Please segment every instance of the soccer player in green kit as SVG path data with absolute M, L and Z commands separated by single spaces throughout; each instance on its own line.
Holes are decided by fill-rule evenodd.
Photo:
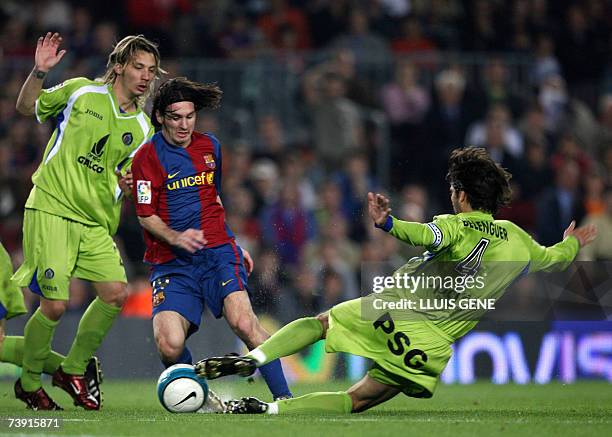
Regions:
M 127 294 L 125 269 L 112 238 L 118 227 L 123 192 L 129 192 L 132 183 L 130 172 L 126 171 L 136 151 L 153 133 L 153 128 L 142 107 L 161 68 L 157 46 L 142 36 L 129 36 L 118 42 L 109 56 L 106 73 L 99 81 L 75 77 L 49 89 L 41 89 L 46 75 L 64 56 L 66 50 L 59 50 L 62 39 L 58 33 L 48 34 L 38 39 L 35 55 L 35 66 L 23 85 L 16 104 L 19 113 L 35 116 L 40 123 L 52 117 L 56 119 L 57 125 L 45 150 L 41 164 L 32 177 L 34 186 L 26 203 L 23 231 L 24 262 L 12 278 L 18 286 L 26 286 L 41 296 L 40 306 L 24 327 L 23 376 L 15 383 L 15 393 L 29 408 L 55 410 L 60 408 L 42 388 L 40 375 L 49 353 L 54 331 L 66 308 L 69 296 L 69 279 L 74 277 L 91 281 L 97 296 L 82 316 L 73 344 L 58 370 L 53 375 L 52 384 L 68 391 L 76 404 L 90 410 L 99 410 L 101 401 L 89 392 L 84 374 L 88 361 L 99 346 L 120 311 Z
M 2 244 L 0 244 L 0 361 L 14 364 L 21 367 L 23 358 L 24 337 L 20 336 L 6 336 L 4 328 L 5 321 L 17 316 L 25 314 L 27 310 L 25 305 L 23 293 L 19 287 L 10 280 L 13 273 L 13 269 L 10 256 Z M 87 367 L 85 374 L 91 392 L 95 393 L 94 396 L 99 396 L 99 384 L 100 378 L 98 362 L 96 357 L 92 357 Z M 60 366 L 65 357 L 57 352 L 51 351 L 48 356 L 43 365 L 43 372 L 49 374 L 53 374 Z
M 337 305 L 329 311 L 316 317 L 299 319 L 286 325 L 261 345 L 242 357 L 228 356 L 205 359 L 196 364 L 196 372 L 210 379 L 230 374 L 251 375 L 257 367 L 277 358 L 290 355 L 324 338 L 327 352 L 346 352 L 371 359 L 374 364 L 365 377 L 345 392 L 316 393 L 266 404 L 252 397 L 229 401 L 226 412 L 238 414 L 266 413 L 271 414 L 306 413 L 339 413 L 362 412 L 392 398 L 401 392 L 412 397 L 427 398 L 432 396 L 441 374 L 452 354 L 451 344 L 477 325 L 477 318 L 471 314 L 450 309 L 440 310 L 433 316 L 426 311 L 410 310 L 392 311 L 377 306 L 374 301 L 381 298 L 388 303 L 398 302 L 410 293 L 396 286 Z M 419 275 L 423 272 L 445 271 L 451 264 L 456 276 L 468 277 L 487 269 L 483 287 L 471 291 L 472 297 L 496 298 L 518 277 L 526 272 L 562 270 L 572 262 L 580 248 L 594 240 L 597 230 L 591 226 L 574 229 L 574 222 L 566 229 L 562 241 L 551 247 L 541 246 L 519 227 L 508 221 L 494 219 L 493 215 L 510 200 L 509 174 L 489 157 L 484 149 L 470 148 L 453 150 L 450 157 L 448 177 L 454 214 L 437 216 L 428 224 L 401 221 L 390 215 L 389 200 L 380 194 L 368 193 L 369 214 L 376 226 L 408 244 L 427 247 L 427 251 L 422 257 L 414 258 L 396 272 L 400 277 L 405 273 Z M 421 288 L 413 295 L 429 297 L 457 290 Z

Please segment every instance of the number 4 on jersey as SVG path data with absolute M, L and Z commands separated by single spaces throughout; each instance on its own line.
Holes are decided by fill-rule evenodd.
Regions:
M 477 272 L 480 267 L 482 260 L 483 255 L 490 241 L 488 239 L 482 238 L 477 244 L 474 248 L 463 260 L 459 262 L 455 268 L 457 271 L 463 275 L 472 276 Z

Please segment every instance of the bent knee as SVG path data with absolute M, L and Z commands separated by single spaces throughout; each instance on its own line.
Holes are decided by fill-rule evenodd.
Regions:
M 175 362 L 181 355 L 184 348 L 184 342 L 177 338 L 172 338 L 169 336 L 161 334 L 155 338 L 158 351 L 164 362 Z
M 115 287 L 111 290 L 109 290 L 99 294 L 100 299 L 105 303 L 119 308 L 123 307 L 124 304 L 127 299 L 128 295 L 127 287 L 123 284 L 120 286 Z
M 255 333 L 255 329 L 258 322 L 256 317 L 253 313 L 253 315 L 246 315 L 238 317 L 238 318 L 230 323 L 232 329 L 242 340 L 248 342 L 253 337 Z
M 44 316 L 48 319 L 53 321 L 57 321 L 61 319 L 66 310 L 69 301 L 63 300 L 55 300 L 41 299 L 40 310 Z

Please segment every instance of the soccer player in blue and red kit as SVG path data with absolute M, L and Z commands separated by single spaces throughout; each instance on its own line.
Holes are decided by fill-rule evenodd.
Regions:
M 137 213 L 144 232 L 146 247 L 144 261 L 152 265 L 151 281 L 153 288 L 153 322 L 154 336 L 161 359 L 165 366 L 192 362 L 191 353 L 185 345 L 186 339 L 198 329 L 205 304 L 216 318 L 224 317 L 234 332 L 252 349 L 263 343 L 269 336 L 260 324 L 252 309 L 247 287 L 247 271 L 252 272 L 253 262 L 248 252 L 238 246 L 231 231 L 225 221 L 225 213 L 220 197 L 222 160 L 220 143 L 213 135 L 194 132 L 197 111 L 203 108 L 216 108 L 223 92 L 215 85 L 200 84 L 183 78 L 174 78 L 162 84 L 154 97 L 151 121 L 158 131 L 135 155 L 132 167 L 135 189 L 133 193 Z M 291 397 L 279 359 L 259 368 L 274 398 Z

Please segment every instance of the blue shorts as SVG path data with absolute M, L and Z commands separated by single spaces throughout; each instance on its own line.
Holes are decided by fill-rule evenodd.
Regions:
M 153 290 L 153 316 L 162 311 L 174 311 L 179 313 L 191 323 L 190 334 L 198 330 L 205 304 L 216 318 L 222 317 L 223 303 L 225 297 L 234 292 L 242 290 L 248 291 L 247 282 L 247 276 L 242 253 L 234 241 L 214 248 L 208 248 L 191 257 L 191 262 L 184 265 L 173 262 L 153 266 L 150 278 Z

